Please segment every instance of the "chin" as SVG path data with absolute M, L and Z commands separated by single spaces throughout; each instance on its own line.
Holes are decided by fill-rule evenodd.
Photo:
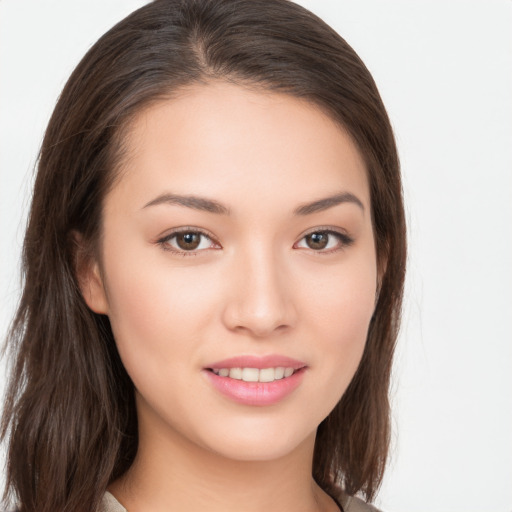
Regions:
M 309 428 L 305 425 L 300 429 L 290 421 L 286 426 L 269 423 L 247 426 L 236 431 L 232 429 L 219 431 L 210 427 L 208 438 L 203 440 L 203 446 L 207 447 L 210 451 L 227 459 L 244 462 L 268 461 L 280 459 L 298 450 L 306 444 L 314 444 L 317 427 Z
M 250 442 L 239 442 L 224 446 L 219 446 L 215 451 L 216 454 L 228 459 L 241 462 L 261 462 L 277 460 L 287 456 L 294 452 L 303 442 L 297 443 L 290 440 L 279 439 L 274 442 L 271 440 L 265 440 L 261 442 L 253 440 Z

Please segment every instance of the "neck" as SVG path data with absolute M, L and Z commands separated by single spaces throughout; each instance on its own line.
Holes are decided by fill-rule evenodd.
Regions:
M 247 512 L 284 512 L 302 510 L 323 512 L 339 510 L 332 500 L 321 490 L 312 478 L 312 461 L 315 437 L 314 432 L 290 453 L 276 459 L 243 461 L 230 459 L 198 445 L 168 429 L 159 429 L 153 425 L 139 424 L 139 447 L 135 461 L 127 473 L 112 485 L 109 489 L 129 512 L 166 512 L 187 510 L 191 511 L 230 512 L 243 510 Z

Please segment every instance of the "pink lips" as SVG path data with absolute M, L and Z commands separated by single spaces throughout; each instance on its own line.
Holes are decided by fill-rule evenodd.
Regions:
M 238 403 L 256 406 L 265 406 L 278 403 L 293 392 L 301 383 L 307 367 L 303 362 L 280 355 L 271 355 L 262 357 L 254 356 L 239 356 L 215 362 L 209 365 L 204 369 L 204 373 L 213 387 L 223 395 Z M 217 375 L 211 370 L 225 368 L 254 368 L 261 369 L 274 367 L 294 368 L 295 372 L 291 376 L 269 382 L 250 382 Z
M 247 356 L 238 356 L 215 362 L 206 367 L 210 369 L 230 368 L 241 367 L 258 368 L 258 369 L 274 367 L 290 367 L 297 369 L 307 366 L 305 363 L 291 358 L 279 355 L 255 356 L 245 355 Z

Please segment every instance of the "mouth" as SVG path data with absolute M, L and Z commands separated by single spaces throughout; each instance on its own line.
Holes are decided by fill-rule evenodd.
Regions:
M 278 366 L 279 367 L 257 368 L 248 367 L 216 368 L 207 368 L 207 370 L 212 372 L 217 376 L 231 379 L 240 380 L 246 382 L 252 382 L 269 383 L 290 377 L 295 373 L 299 371 L 303 368 L 298 368 Z
M 216 362 L 204 368 L 205 375 L 214 388 L 227 398 L 246 405 L 263 406 L 275 404 L 283 400 L 300 386 L 308 367 L 304 362 L 282 356 L 269 355 L 271 356 L 240 356 Z

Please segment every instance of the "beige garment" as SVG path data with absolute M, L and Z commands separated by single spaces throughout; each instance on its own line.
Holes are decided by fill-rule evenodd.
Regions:
M 355 497 L 347 497 L 341 500 L 344 512 L 380 512 L 376 508 Z M 127 512 L 127 510 L 117 501 L 113 495 L 108 492 L 106 492 L 103 498 L 99 512 Z
M 127 512 L 125 508 L 121 505 L 111 493 L 107 492 L 104 495 L 98 512 Z

